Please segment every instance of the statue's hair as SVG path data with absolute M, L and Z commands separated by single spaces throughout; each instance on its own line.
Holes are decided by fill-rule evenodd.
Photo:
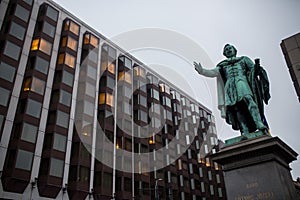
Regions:
M 234 46 L 230 44 L 226 44 L 223 49 L 223 54 L 225 57 L 225 49 L 227 46 L 231 46 L 233 49 L 236 56 L 237 54 L 237 50 Z

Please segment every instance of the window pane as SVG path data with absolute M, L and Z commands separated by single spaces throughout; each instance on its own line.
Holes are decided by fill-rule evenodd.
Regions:
M 65 152 L 66 146 L 66 136 L 59 134 L 55 133 L 54 136 L 53 148 L 59 151 Z
M 23 123 L 23 127 L 21 137 L 22 140 L 27 141 L 33 143 L 37 142 L 36 141 L 36 137 L 38 129 L 38 127 L 27 123 Z
M 49 65 L 49 61 L 46 60 L 42 58 L 38 57 L 36 57 L 35 68 L 37 70 L 45 74 L 47 74 Z
M 108 76 L 107 77 L 107 87 L 108 87 L 112 89 L 114 89 L 115 85 L 115 80 L 112 78 Z
M 4 50 L 4 54 L 9 57 L 15 60 L 18 60 L 19 59 L 20 51 L 21 53 L 21 48 L 18 46 L 8 41 L 7 40 L 6 45 Z
M 96 91 L 95 86 L 89 83 L 86 83 L 86 94 L 92 97 L 95 97 L 95 93 Z
M 0 88 L 0 105 L 5 106 L 7 106 L 10 96 L 10 91 L 1 87 Z
M 33 153 L 28 151 L 20 150 L 18 150 L 18 153 L 16 161 L 16 168 L 21 169 L 27 170 L 31 170 L 32 161 L 33 157 Z
M 97 63 L 98 57 L 98 52 L 94 50 L 90 51 L 89 50 L 88 56 L 89 60 L 93 61 L 93 62 Z
M 56 158 L 51 158 L 50 171 L 50 175 L 53 176 L 57 177 L 61 177 L 63 176 L 63 172 L 64 162 L 63 160 L 55 159 Z
M 35 77 L 33 77 L 32 80 L 31 91 L 35 92 L 42 95 L 44 94 L 45 85 L 45 81 L 42 80 Z
M 35 39 L 32 41 L 31 50 L 35 51 L 33 50 L 38 50 L 39 46 L 40 39 L 39 41 L 39 39 Z
M 77 41 L 71 37 L 68 37 L 68 39 L 67 46 L 71 49 L 75 51 L 77 50 Z
M 93 116 L 94 114 L 94 106 L 95 108 L 94 104 L 87 101 L 84 101 L 84 113 L 88 115 Z
M 74 68 L 75 66 L 75 57 L 67 53 L 65 55 L 65 64 L 69 66 L 70 67 Z
M 40 40 L 40 45 L 39 50 L 40 50 L 48 55 L 49 55 L 51 54 L 52 44 L 49 42 L 43 39 Z
M 29 99 L 28 99 L 26 112 L 27 114 L 37 118 L 41 117 L 40 116 L 42 104 L 39 102 Z
M 70 106 L 71 102 L 71 93 L 67 92 L 63 90 L 61 90 L 60 93 L 60 97 L 59 101 L 62 105 L 63 104 L 67 106 Z
M 13 82 L 15 74 L 16 69 L 13 67 L 3 62 L 1 62 L 0 65 L 0 78 L 1 78 L 10 82 Z
M 76 35 L 80 34 L 79 33 L 79 26 L 73 22 L 71 20 L 70 25 L 70 31 L 74 33 Z
M 55 33 L 55 27 L 47 22 L 45 21 L 44 20 L 43 28 L 43 32 L 51 37 L 54 37 Z
M 71 86 L 72 87 L 73 86 L 74 76 L 74 75 L 66 71 L 64 71 L 63 74 L 63 78 L 62 82 L 66 84 L 67 85 Z
M 20 25 L 13 22 L 12 21 L 10 29 L 9 34 L 12 35 L 21 40 L 23 40 L 25 33 L 25 28 Z
M 96 68 L 93 67 L 89 65 L 87 67 L 87 76 L 95 80 L 96 80 L 97 72 Z
M 55 21 L 57 21 L 58 15 L 58 11 L 57 11 L 51 7 L 49 6 L 48 5 L 46 15 Z
M 18 4 L 17 4 L 15 12 L 15 16 L 16 16 L 22 20 L 26 22 L 28 21 L 29 15 L 30 14 L 28 10 Z
M 57 113 L 57 115 L 56 124 L 65 128 L 68 128 L 69 120 L 69 114 L 63 112 L 58 110 Z

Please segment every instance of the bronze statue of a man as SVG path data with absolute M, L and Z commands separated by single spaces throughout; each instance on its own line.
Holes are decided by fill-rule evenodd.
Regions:
M 226 119 L 226 122 L 231 125 L 234 130 L 239 130 L 243 134 L 254 132 L 257 130 L 266 131 L 268 127 L 264 114 L 263 102 L 267 103 L 270 98 L 269 89 L 269 83 L 267 75 L 264 69 L 259 64 L 259 60 L 255 59 L 255 64 L 246 56 L 237 57 L 237 51 L 235 47 L 229 44 L 226 44 L 223 51 L 223 55 L 227 58 L 219 63 L 214 69 L 209 70 L 202 67 L 200 63 L 194 62 L 195 69 L 198 73 L 207 77 L 217 77 L 218 97 L 218 107 L 221 112 L 221 116 Z

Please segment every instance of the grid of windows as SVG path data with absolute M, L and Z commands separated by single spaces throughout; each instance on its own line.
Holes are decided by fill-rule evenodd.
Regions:
M 121 119 L 121 123 L 119 128 L 131 133 L 134 122 L 146 125 L 138 128 L 137 135 L 147 136 L 142 143 L 137 144 L 135 140 L 123 135 L 123 130 L 117 133 L 117 148 L 123 148 L 129 151 L 146 152 L 152 151 L 166 145 L 170 152 L 174 150 L 178 154 L 184 153 L 183 144 L 169 145 L 173 138 L 187 144 L 193 144 L 192 138 L 181 133 L 175 128 L 182 122 L 185 131 L 197 133 L 198 129 L 194 127 L 198 118 L 194 114 L 200 108 L 187 98 L 183 97 L 152 74 L 147 74 L 147 70 L 138 66 L 130 59 L 123 55 L 118 58 L 118 67 L 116 64 L 117 50 L 105 44 L 99 43 L 100 39 L 88 32 L 81 37 L 79 25 L 69 19 L 64 20 L 61 34 L 56 34 L 56 21 L 59 15 L 58 11 L 44 3 L 44 10 L 42 14 L 44 21 L 38 21 L 40 26 L 35 30 L 42 34 L 34 35 L 31 43 L 30 50 L 39 52 L 30 52 L 22 90 L 22 95 L 19 107 L 27 114 L 36 118 L 29 122 L 28 118 L 21 123 L 19 135 L 22 142 L 33 147 L 37 141 L 39 127 L 36 125 L 41 115 L 42 105 L 46 87 L 46 79 L 49 69 L 50 57 L 52 53 L 52 46 L 59 45 L 50 43 L 56 36 L 55 41 L 60 40 L 60 45 L 56 55 L 57 66 L 54 77 L 50 103 L 47 121 L 50 126 L 46 126 L 45 143 L 41 161 L 46 168 L 41 174 L 62 180 L 65 162 L 64 157 L 66 153 L 69 130 L 70 114 L 72 98 L 72 92 L 82 86 L 85 95 L 81 102 L 83 106 L 83 113 L 85 117 L 90 118 L 98 111 L 98 116 L 103 118 L 105 122 L 105 131 L 111 141 L 116 137 L 113 112 L 114 100 L 113 91 L 116 80 L 123 81 L 123 85 L 118 89 L 118 93 L 121 97 L 122 112 L 128 114 L 129 119 Z M 193 190 L 200 190 L 205 193 L 205 186 L 211 194 L 214 188 L 220 198 L 220 190 L 204 184 L 207 179 L 213 184 L 215 176 L 218 184 L 223 180 L 219 175 L 215 175 L 204 166 L 213 167 L 209 160 L 201 161 L 194 151 L 188 150 L 185 158 L 177 162 L 176 169 L 172 168 L 148 173 L 142 173 L 142 169 L 149 169 L 148 163 L 136 162 L 141 171 L 140 175 L 148 178 L 159 177 L 165 178 L 165 183 L 172 183 L 183 188 L 175 188 L 176 197 L 182 196 L 183 199 L 197 199 L 199 195 L 190 195 L 188 191 Z M 71 150 L 72 162 L 80 159 L 89 164 L 73 164 L 70 168 L 70 179 L 77 184 L 78 182 L 85 183 L 89 186 L 91 157 L 89 153 L 80 142 L 72 141 Z M 15 14 L 18 18 L 22 17 L 23 22 L 17 21 L 9 24 L 9 34 L 18 39 L 18 45 L 24 39 L 26 32 L 24 21 L 28 21 L 30 14 L 29 10 L 18 5 Z M 33 160 L 33 152 L 21 149 L 15 151 L 16 168 L 30 171 Z M 18 61 L 22 48 L 7 40 L 2 53 L 11 58 L 8 63 L 14 63 L 11 59 Z M 83 73 L 87 79 L 74 81 L 77 49 L 79 47 L 82 53 L 81 58 L 88 58 L 87 65 L 80 69 L 80 77 Z M 17 68 L 1 61 L 0 78 L 13 83 Z M 98 176 L 97 181 L 101 187 L 111 189 L 113 181 L 112 172 L 104 172 L 100 170 L 96 172 Z M 0 87 L 0 105 L 7 106 L 12 91 Z M 119 188 L 128 192 L 132 192 L 132 178 L 121 177 Z M 172 154 L 160 155 L 155 155 L 153 159 L 158 162 L 165 162 L 174 166 Z M 97 70 L 97 64 L 105 74 L 101 79 L 100 88 L 96 90 Z M 124 168 L 130 170 L 133 161 L 122 156 L 120 163 Z M 214 137 L 209 137 L 204 146 L 205 153 L 209 153 L 209 143 L 217 145 Z M 93 126 L 89 123 L 89 131 L 77 133 L 92 139 Z M 141 186 L 152 187 L 150 181 L 140 181 Z M 199 139 L 195 143 L 196 149 L 200 149 L 203 142 Z M 98 101 L 100 109 L 95 111 L 96 95 L 99 95 Z M 2 126 L 6 115 L 0 114 L 0 129 Z M 101 44 L 101 61 L 98 63 L 98 48 Z M 211 123 L 210 114 L 202 111 L 203 116 L 207 115 L 207 121 Z M 112 161 L 112 152 L 103 156 Z M 132 84 L 136 84 L 140 90 L 132 90 Z M 203 121 L 203 129 L 212 126 Z M 24 0 L 26 4 L 31 5 L 33 0 Z M 186 175 L 178 175 L 176 170 L 180 170 Z M 83 38 L 82 44 L 78 44 L 79 38 Z M 74 82 L 78 84 L 77 88 L 72 88 Z M 150 84 L 140 88 L 146 82 Z M 134 67 L 133 71 L 125 71 Z M 184 105 L 184 113 L 180 104 Z M 149 196 L 150 192 L 142 192 Z M 27 100 L 24 94 L 29 95 Z M 77 134 L 75 129 L 73 135 Z M 149 124 L 153 127 L 145 126 Z M 52 151 L 49 155 L 47 151 Z M 192 159 L 197 159 L 198 163 Z M 185 116 L 188 120 L 184 121 Z

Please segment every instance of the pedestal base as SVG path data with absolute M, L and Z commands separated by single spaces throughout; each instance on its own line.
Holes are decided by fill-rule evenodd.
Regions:
M 277 137 L 263 136 L 238 142 L 232 145 L 228 145 L 212 156 L 213 161 L 223 165 L 225 184 L 228 200 L 242 200 L 271 199 L 286 200 L 297 199 L 296 191 L 292 179 L 290 172 L 289 163 L 296 159 L 298 154 Z

